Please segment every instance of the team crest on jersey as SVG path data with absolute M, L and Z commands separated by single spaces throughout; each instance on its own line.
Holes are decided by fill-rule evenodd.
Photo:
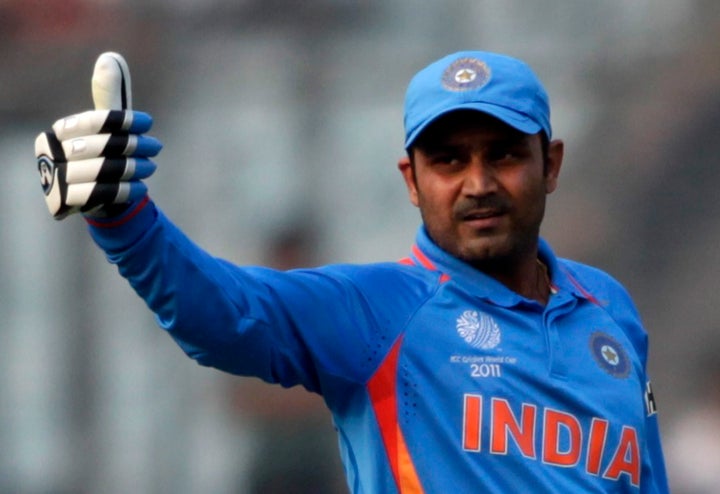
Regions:
M 456 326 L 458 333 L 467 343 L 476 348 L 488 350 L 497 347 L 501 340 L 501 333 L 499 327 L 492 317 L 484 313 L 473 310 L 465 310 L 456 321 Z
M 462 91 L 478 89 L 485 85 L 490 79 L 491 72 L 488 66 L 481 60 L 469 57 L 459 59 L 455 61 L 446 68 L 442 77 L 442 83 L 445 88 L 452 91 Z
M 605 371 L 614 377 L 619 378 L 625 378 L 629 375 L 631 367 L 629 357 L 620 343 L 611 336 L 603 332 L 594 332 L 590 338 L 590 349 L 598 365 Z

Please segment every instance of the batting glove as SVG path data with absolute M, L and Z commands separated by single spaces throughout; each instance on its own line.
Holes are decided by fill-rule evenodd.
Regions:
M 130 110 L 130 80 L 127 65 L 120 55 L 106 52 L 98 58 L 93 75 L 93 95 L 96 109 L 63 118 L 55 122 L 50 131 L 39 134 L 35 142 L 35 153 L 47 207 L 54 218 L 60 220 L 73 213 L 80 212 L 88 215 L 103 216 L 117 214 L 147 194 L 147 186 L 141 181 L 155 172 L 156 166 L 149 158 L 156 156 L 163 146 L 157 139 L 142 135 L 152 127 L 152 119 L 148 114 Z

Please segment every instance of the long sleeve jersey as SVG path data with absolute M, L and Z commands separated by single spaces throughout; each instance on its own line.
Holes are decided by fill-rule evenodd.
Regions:
M 409 258 L 394 262 L 360 265 L 334 265 L 284 272 L 262 267 L 241 267 L 206 253 L 169 221 L 149 199 L 118 220 L 89 220 L 93 238 L 156 315 L 157 321 L 187 354 L 201 364 L 287 386 L 301 385 L 322 396 L 332 414 L 350 492 L 355 494 L 464 493 L 478 492 L 619 493 L 668 493 L 654 400 L 646 373 L 647 337 L 630 297 L 617 281 L 599 270 L 555 256 L 547 243 L 540 239 L 539 255 L 551 274 L 552 294 L 546 306 L 525 298 L 437 247 L 421 226 Z

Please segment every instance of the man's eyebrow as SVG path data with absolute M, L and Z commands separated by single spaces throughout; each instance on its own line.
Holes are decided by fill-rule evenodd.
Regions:
M 432 141 L 416 146 L 420 151 L 426 154 L 436 154 L 446 152 L 450 152 L 457 149 L 458 145 L 451 142 L 445 141 Z

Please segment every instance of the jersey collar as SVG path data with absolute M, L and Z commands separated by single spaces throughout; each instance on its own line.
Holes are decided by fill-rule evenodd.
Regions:
M 464 289 L 477 296 L 502 306 L 511 306 L 523 303 L 537 304 L 519 295 L 494 279 L 448 253 L 441 248 L 430 239 L 425 228 L 421 226 L 418 231 L 410 259 L 412 263 L 433 271 L 441 272 L 441 281 L 452 280 L 462 285 Z M 546 241 L 540 237 L 538 247 L 540 260 L 547 266 L 555 294 L 551 299 L 555 297 L 564 298 L 568 295 L 589 300 L 597 303 L 592 295 L 584 289 L 562 265 Z

